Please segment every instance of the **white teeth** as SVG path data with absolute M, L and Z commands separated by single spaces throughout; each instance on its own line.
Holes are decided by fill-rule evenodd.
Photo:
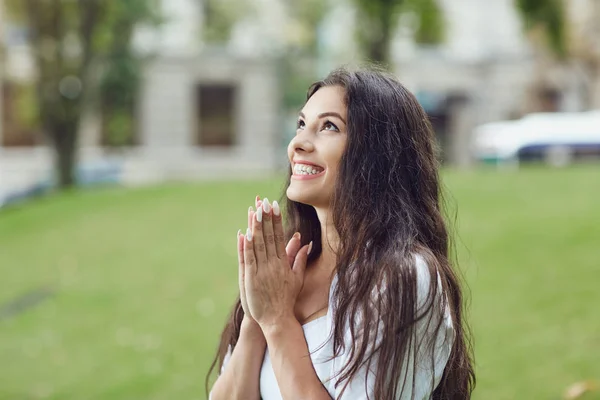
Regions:
M 323 172 L 315 167 L 313 167 L 308 165 L 300 164 L 296 164 L 294 167 L 294 173 L 298 174 L 299 175 L 314 175 Z

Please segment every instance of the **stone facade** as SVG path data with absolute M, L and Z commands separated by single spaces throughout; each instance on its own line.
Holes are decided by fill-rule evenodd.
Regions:
M 199 2 L 192 0 L 171 0 L 163 2 L 164 14 L 171 18 L 156 31 L 140 30 L 135 43 L 141 50 L 154 54 L 144 70 L 144 81 L 137 112 L 137 145 L 114 152 L 101 146 L 100 120 L 94 110 L 88 110 L 82 118 L 78 158 L 81 166 L 112 164 L 119 170 L 120 180 L 126 184 L 143 184 L 178 179 L 196 179 L 252 176 L 273 171 L 276 167 L 281 141 L 278 126 L 281 116 L 279 111 L 280 97 L 275 65 L 270 58 L 263 55 L 240 57 L 226 51 L 217 52 L 204 50 L 200 40 L 199 29 L 202 17 Z M 203 84 L 226 84 L 235 88 L 233 117 L 234 121 L 234 141 L 230 146 L 216 147 L 204 147 L 198 144 L 199 135 L 197 86 Z M 48 180 L 52 170 L 53 156 L 50 146 L 41 144 L 33 147 L 0 147 L 0 194 L 22 189 L 39 182 Z M 9 77 L 23 79 L 19 74 L 32 62 L 29 49 L 20 43 L 9 48 L 14 56 Z M 0 144 L 3 133 L 0 126 Z

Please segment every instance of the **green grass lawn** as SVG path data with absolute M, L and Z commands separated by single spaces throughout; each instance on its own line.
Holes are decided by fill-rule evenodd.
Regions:
M 0 320 L 0 399 L 204 399 L 204 376 L 212 358 L 222 325 L 237 292 L 235 234 L 246 225 L 246 211 L 256 195 L 278 198 L 282 182 L 271 181 L 183 184 L 131 190 L 111 189 L 78 192 L 44 198 L 25 205 L 0 211 L 0 306 L 41 287 L 54 291 L 54 295 L 33 307 Z M 600 380 L 600 170 L 596 165 L 562 170 L 529 169 L 516 172 L 445 172 L 444 177 L 458 212 L 457 225 L 459 258 L 470 288 L 471 316 L 475 339 L 478 384 L 475 399 L 559 399 L 566 386 L 583 379 Z

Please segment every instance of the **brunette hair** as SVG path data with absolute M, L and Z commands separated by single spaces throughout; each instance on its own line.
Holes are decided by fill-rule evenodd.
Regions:
M 335 269 L 337 284 L 332 294 L 334 357 L 347 350 L 350 355 L 348 362 L 339 375 L 337 385 L 347 385 L 360 369 L 365 367 L 375 370 L 374 398 L 380 400 L 397 399 L 408 383 L 414 390 L 414 373 L 410 379 L 407 370 L 416 368 L 415 360 L 410 360 L 415 345 L 423 340 L 417 336 L 416 322 L 429 317 L 428 331 L 433 320 L 435 333 L 442 329 L 443 319 L 432 319 L 430 309 L 439 307 L 449 311 L 454 331 L 454 340 L 441 380 L 433 393 L 433 399 L 456 400 L 469 399 L 475 383 L 471 344 L 468 326 L 463 316 L 463 298 L 459 276 L 450 262 L 450 242 L 445 220 L 433 129 L 426 114 L 414 96 L 390 74 L 372 67 L 358 70 L 337 69 L 308 89 L 307 99 L 324 86 L 344 87 L 348 118 L 346 147 L 340 161 L 339 171 L 330 208 L 334 226 L 340 238 Z M 321 250 L 321 226 L 315 210 L 312 206 L 287 199 L 284 191 L 281 203 L 285 205 L 285 231 L 288 240 L 296 232 L 300 232 L 303 244 L 314 241 L 308 263 L 319 257 Z M 218 363 L 220 369 L 229 346 L 234 347 L 239 337 L 243 312 L 239 299 L 222 334 L 217 355 L 207 376 L 207 380 Z M 428 267 L 430 276 L 425 307 L 417 306 L 417 275 L 415 254 L 422 256 Z M 351 333 L 352 343 L 350 349 L 344 347 L 344 335 L 347 331 Z M 288 169 L 287 185 L 293 173 Z M 435 334 L 428 346 L 434 346 Z M 431 369 L 435 361 L 432 351 Z

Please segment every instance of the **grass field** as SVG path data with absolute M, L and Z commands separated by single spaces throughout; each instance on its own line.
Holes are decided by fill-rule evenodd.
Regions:
M 277 199 L 282 188 L 279 180 L 256 182 L 182 184 L 132 190 L 106 189 L 52 196 L 0 212 L 0 319 L 0 399 L 204 399 L 203 383 L 224 319 L 237 292 L 235 239 L 236 229 L 245 227 L 246 211 L 256 194 Z M 600 379 L 600 167 L 590 166 L 559 170 L 533 169 L 501 173 L 485 170 L 471 173 L 445 172 L 444 177 L 458 211 L 457 225 L 459 258 L 470 288 L 472 325 L 475 335 L 478 383 L 475 399 L 559 399 L 566 386 L 583 379 Z M 44 289 L 52 294 L 36 305 L 20 310 L 11 301 Z

